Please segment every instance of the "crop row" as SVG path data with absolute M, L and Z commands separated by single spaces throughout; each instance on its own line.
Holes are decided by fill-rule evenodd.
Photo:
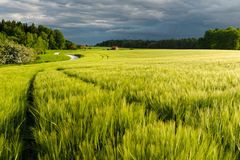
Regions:
M 187 125 L 183 122 L 171 120 L 165 122 L 159 119 L 159 113 L 155 110 L 148 111 L 148 108 L 144 102 L 140 101 L 128 101 L 129 94 L 126 94 L 127 89 L 124 85 L 109 89 L 93 83 L 93 79 L 86 81 L 86 78 L 71 77 L 65 74 L 70 71 L 60 71 L 50 71 L 39 73 L 34 84 L 34 105 L 37 107 L 35 113 L 37 121 L 34 131 L 34 136 L 39 159 L 174 159 L 178 158 L 185 159 L 222 159 L 235 158 L 236 152 L 230 149 L 228 151 L 225 146 L 217 141 L 218 139 L 207 130 L 207 124 L 212 125 L 218 124 L 215 122 L 210 122 L 211 115 L 202 116 L 197 127 L 193 125 Z M 213 114 L 213 109 L 207 110 Z M 106 82 L 101 78 L 102 83 Z M 75 69 L 73 73 L 78 73 Z M 203 115 L 203 110 L 199 113 Z M 109 75 L 107 77 L 115 77 Z M 137 83 L 129 83 L 133 85 Z M 112 81 L 107 81 L 111 84 Z M 168 114 L 164 112 L 161 114 Z M 121 78 L 126 79 L 126 77 Z
M 102 67 L 79 69 L 70 69 L 62 70 L 62 72 L 69 76 L 108 90 L 117 92 L 130 103 L 135 102 L 144 106 L 145 112 L 154 112 L 159 120 L 166 122 L 173 121 L 178 125 L 190 126 L 195 129 L 199 129 L 210 135 L 212 139 L 216 141 L 220 146 L 224 148 L 224 153 L 229 153 L 238 156 L 240 144 L 239 143 L 240 128 L 239 124 L 240 102 L 239 81 L 240 83 L 239 70 L 239 64 L 230 65 L 222 63 L 219 65 L 214 63 L 210 66 L 206 64 L 202 65 L 198 65 L 194 64 L 190 65 L 178 65 L 176 69 L 174 65 L 160 66 L 152 66 L 148 67 L 142 66 L 125 68 L 125 69 L 110 67 L 106 68 Z M 190 71 L 192 66 L 195 71 Z

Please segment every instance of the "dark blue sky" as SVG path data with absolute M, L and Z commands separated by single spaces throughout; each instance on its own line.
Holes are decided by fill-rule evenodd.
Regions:
M 116 39 L 167 39 L 174 38 L 197 37 L 202 36 L 205 30 L 218 27 L 219 28 L 230 26 L 240 27 L 240 0 L 153 0 L 0 0 L 0 17 L 7 20 L 15 20 L 30 23 L 44 24 L 50 27 L 61 29 L 66 38 L 80 44 L 94 44 L 103 40 Z

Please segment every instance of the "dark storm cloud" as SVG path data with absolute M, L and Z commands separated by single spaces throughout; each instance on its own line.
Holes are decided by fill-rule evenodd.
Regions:
M 240 15 L 240 1 L 234 0 L 225 1 L 221 0 L 87 0 L 50 0 L 0 0 L 0 17 L 7 19 L 13 19 L 30 23 L 33 22 L 40 24 L 44 24 L 52 27 L 61 29 L 69 39 L 79 43 L 94 43 L 108 39 L 158 39 L 192 37 L 198 37 L 202 35 L 204 31 L 210 28 L 221 27 L 226 27 L 231 25 L 236 26 L 240 25 L 239 17 Z

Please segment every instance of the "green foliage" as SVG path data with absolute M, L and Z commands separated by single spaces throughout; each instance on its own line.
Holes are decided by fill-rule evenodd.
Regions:
M 0 41 L 1 43 L 7 40 L 7 36 L 5 34 L 1 33 L 0 34 Z
M 46 53 L 47 48 L 48 50 L 48 45 L 47 41 L 43 40 L 42 37 L 38 37 L 35 44 L 34 43 L 33 47 L 37 52 L 38 54 L 42 54 Z
M 54 36 L 57 48 L 55 49 L 64 49 L 65 47 L 65 39 L 62 33 L 58 30 L 54 30 Z
M 28 32 L 26 35 L 26 41 L 25 46 L 29 47 L 29 48 L 33 47 L 33 46 L 35 42 L 35 38 L 36 40 L 37 36 L 36 34 L 32 34 Z
M 65 41 L 66 41 L 62 33 L 58 30 L 53 30 L 44 26 L 41 25 L 37 26 L 33 23 L 32 25 L 25 24 L 20 22 L 12 21 L 5 21 L 3 19 L 1 23 L 0 21 L 0 33 L 4 33 L 8 38 L 9 39 L 14 41 L 20 44 L 22 44 L 28 47 L 34 48 L 38 54 L 42 54 L 46 52 L 47 49 L 62 49 L 67 48 L 65 45 Z M 70 42 L 73 44 L 75 43 Z
M 209 30 L 205 33 L 204 37 L 200 40 L 200 45 L 201 43 L 202 48 L 217 49 L 233 49 L 235 50 L 240 49 L 239 42 L 240 44 L 240 29 L 239 29 L 232 27 L 230 27 L 226 29 L 219 29 Z
M 53 34 L 50 34 L 49 39 L 49 49 L 57 49 L 57 45 Z

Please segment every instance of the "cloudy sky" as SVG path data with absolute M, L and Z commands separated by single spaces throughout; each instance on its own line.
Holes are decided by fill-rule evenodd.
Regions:
M 53 28 L 61 29 L 65 36 L 67 38 L 77 43 L 81 44 L 85 43 L 92 44 L 105 40 L 114 39 L 167 39 L 174 38 L 199 37 L 203 35 L 204 31 L 210 28 L 220 28 L 230 26 L 240 27 L 240 0 L 0 0 L 0 18 L 8 20 L 14 20 L 31 23 L 43 24 Z

